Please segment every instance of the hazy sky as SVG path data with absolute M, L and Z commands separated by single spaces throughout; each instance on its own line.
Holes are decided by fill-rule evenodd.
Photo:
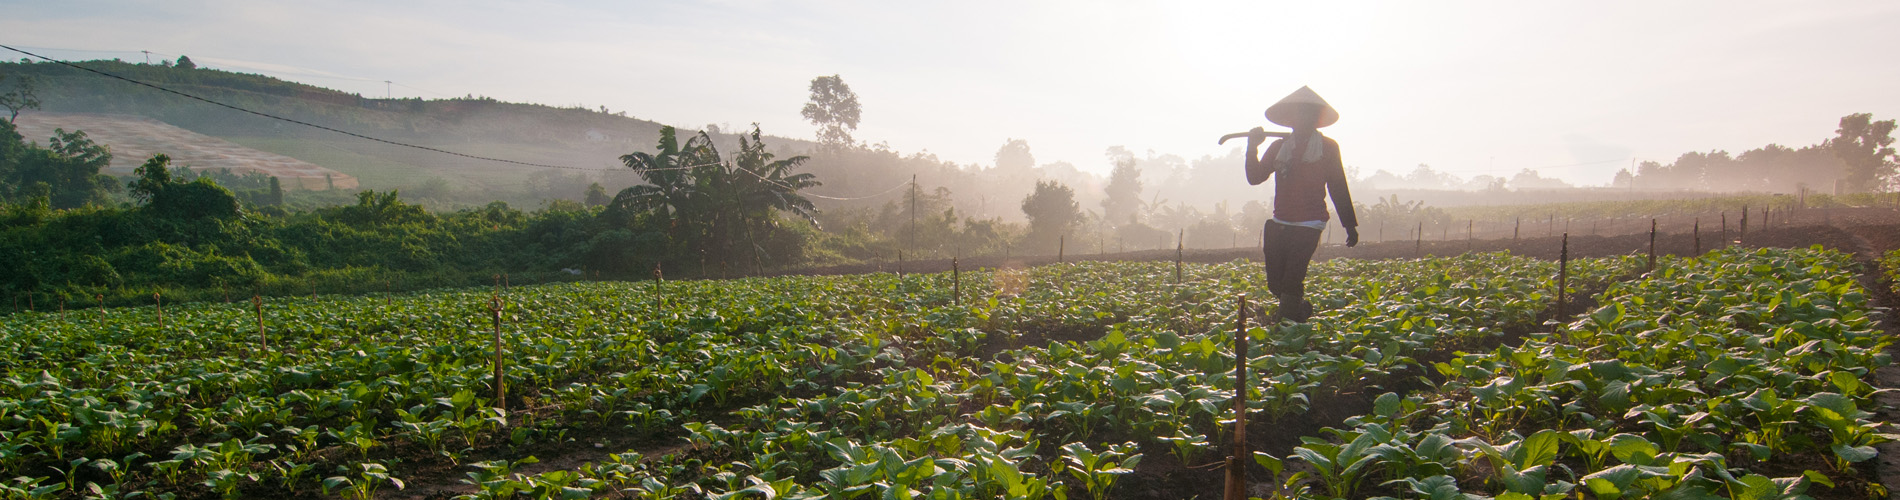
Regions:
M 73 59 L 189 55 L 203 66 L 264 74 L 371 95 L 382 95 L 389 79 L 397 96 L 449 97 L 475 93 L 509 101 L 600 107 L 677 126 L 761 124 L 768 134 L 810 138 L 815 129 L 798 115 L 813 76 L 839 74 L 859 94 L 865 113 L 856 138 L 907 152 L 927 150 L 951 161 L 987 164 L 1007 138 L 1027 138 L 1039 162 L 1065 161 L 1102 173 L 1108 146 L 1193 157 L 1224 153 L 1217 136 L 1261 125 L 1263 108 L 1302 85 L 1310 85 L 1338 108 L 1344 118 L 1327 132 L 1342 143 L 1348 166 L 1403 173 L 1422 163 L 1465 176 L 1508 175 L 1528 166 L 1579 183 L 1602 184 L 1632 159 L 1668 161 L 1688 150 L 1740 151 L 1772 143 L 1801 147 L 1828 138 L 1842 115 L 1867 111 L 1882 119 L 1900 117 L 1900 70 L 1888 32 L 1900 23 L 1900 1 L 1794 2 L 1190 2 L 1020 1 L 892 2 L 790 1 L 610 2 L 164 0 L 137 2 L 0 0 L 0 43 L 49 49 L 45 55 Z

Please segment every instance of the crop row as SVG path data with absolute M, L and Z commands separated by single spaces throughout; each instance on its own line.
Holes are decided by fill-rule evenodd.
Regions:
M 760 492 L 793 498 L 912 497 L 963 498 L 1103 495 L 1147 454 L 1182 463 L 1204 460 L 1214 448 L 1209 436 L 1220 433 L 1221 407 L 1232 395 L 1230 343 L 1234 293 L 1258 288 L 1258 274 L 1246 264 L 1198 267 L 1186 284 L 1173 284 L 1166 266 L 1098 264 L 1042 268 L 1028 275 L 998 278 L 1003 287 L 1019 286 L 1023 294 L 933 314 L 915 336 L 901 340 L 889 364 L 872 367 L 870 381 L 851 381 L 834 391 L 741 408 L 737 423 L 687 422 L 689 452 L 661 457 L 619 455 L 605 464 L 534 475 L 511 473 L 512 463 L 487 462 L 469 481 L 483 486 L 474 498 L 504 498 L 558 478 L 586 492 L 669 497 L 691 492 L 713 496 Z M 1309 325 L 1287 329 L 1270 344 L 1276 352 L 1255 360 L 1256 385 L 1270 391 L 1252 398 L 1253 407 L 1272 414 L 1299 414 L 1321 389 L 1354 386 L 1421 368 L 1407 355 L 1505 334 L 1497 327 L 1529 328 L 1548 305 L 1553 263 L 1491 255 L 1404 262 L 1339 262 L 1326 266 L 1313 287 L 1325 314 Z M 994 359 L 973 361 L 946 354 L 907 356 L 903 345 L 972 329 L 991 342 L 1007 342 L 1017 335 L 1101 337 L 1091 341 L 1061 341 L 1000 352 Z M 1605 260 L 1578 266 L 1580 283 L 1601 285 L 1626 272 L 1633 261 Z M 1270 330 L 1256 327 L 1249 332 L 1265 341 Z
M 1433 365 L 1443 384 L 1434 392 L 1381 395 L 1373 413 L 1346 420 L 1347 427 L 1309 438 L 1289 456 L 1313 467 L 1281 479 L 1290 496 L 1313 493 L 1329 497 L 1362 497 L 1368 487 L 1417 498 L 1466 498 L 1465 490 L 1499 498 L 1563 498 L 1587 492 L 1597 498 L 1679 498 L 1796 499 L 1817 487 L 1847 495 L 1887 496 L 1861 465 L 1875 456 L 1874 444 L 1894 439 L 1871 414 L 1875 389 L 1867 383 L 1874 370 L 1891 362 L 1884 350 L 1892 341 L 1877 330 L 1875 312 L 1857 283 L 1850 257 L 1822 250 L 1727 250 L 1693 259 L 1669 259 L 1643 279 L 1614 284 L 1602 295 L 1603 306 L 1550 333 L 1533 335 L 1519 345 L 1466 354 Z M 1280 464 L 1278 457 L 1259 456 L 1263 464 Z

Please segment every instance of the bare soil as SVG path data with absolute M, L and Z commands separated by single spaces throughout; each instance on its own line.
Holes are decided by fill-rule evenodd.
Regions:
M 164 153 L 171 157 L 173 166 L 185 166 L 197 171 L 227 169 L 235 173 L 260 172 L 277 177 L 293 186 L 316 190 L 327 189 L 332 181 L 337 189 L 355 189 L 359 183 L 355 177 L 298 159 L 245 147 L 225 140 L 197 133 L 142 116 L 76 113 L 27 112 L 20 115 L 16 123 L 19 132 L 29 140 L 46 141 L 58 128 L 70 131 L 83 130 L 92 141 L 111 147 L 113 158 L 104 174 L 129 175 L 153 154 Z

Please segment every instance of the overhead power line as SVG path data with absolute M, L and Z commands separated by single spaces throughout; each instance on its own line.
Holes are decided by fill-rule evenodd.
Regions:
M 82 66 L 50 58 L 5 45 L 0 45 L 3 48 L 39 59 L 160 91 L 199 101 L 216 106 L 254 115 L 328 131 L 362 139 L 393 145 L 472 159 L 535 167 L 587 171 L 617 171 L 617 169 L 606 169 L 588 168 L 527 162 L 466 154 L 437 148 L 388 140 L 253 110 L 220 102 L 153 84 Z

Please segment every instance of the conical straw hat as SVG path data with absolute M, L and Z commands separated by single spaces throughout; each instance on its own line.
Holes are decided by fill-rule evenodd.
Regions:
M 1293 108 L 1299 105 L 1310 104 L 1319 106 L 1320 112 L 1317 127 L 1324 127 L 1332 125 L 1338 121 L 1339 115 L 1335 109 L 1309 87 L 1303 86 L 1267 109 L 1264 116 L 1274 123 L 1284 126 L 1292 127 L 1291 121 Z

